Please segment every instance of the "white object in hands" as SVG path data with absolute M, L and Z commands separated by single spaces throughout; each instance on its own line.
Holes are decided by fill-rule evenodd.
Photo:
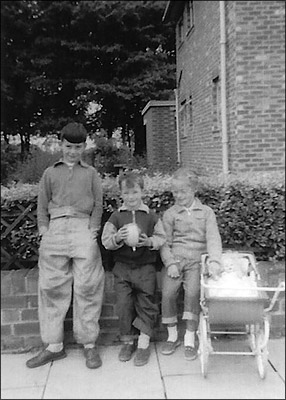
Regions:
M 126 226 L 128 230 L 128 236 L 125 242 L 128 246 L 132 247 L 133 251 L 137 250 L 136 249 L 136 245 L 137 245 L 139 240 L 140 230 L 137 224 L 135 223 L 129 223 L 131 224 L 127 224 Z

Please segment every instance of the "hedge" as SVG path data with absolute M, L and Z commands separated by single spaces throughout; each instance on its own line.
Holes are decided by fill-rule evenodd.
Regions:
M 201 179 L 202 183 L 197 194 L 201 201 L 212 208 L 216 214 L 224 248 L 245 249 L 254 251 L 257 260 L 272 261 L 285 260 L 285 186 L 283 176 L 276 173 L 271 175 L 260 175 L 259 179 L 254 175 L 247 180 L 242 178 L 229 179 L 228 184 L 222 184 L 218 177 Z M 175 202 L 170 191 L 170 176 L 166 175 L 156 174 L 152 177 L 145 176 L 145 194 L 144 202 L 160 215 Z M 10 188 L 1 188 L 1 209 L 12 212 L 17 203 L 26 206 L 31 203 L 36 207 L 37 185 L 15 185 Z M 28 222 L 20 227 L 16 226 L 5 240 L 8 247 L 10 255 L 17 253 L 23 236 L 35 246 L 37 239 L 37 230 L 36 225 Z M 104 199 L 103 206 L 102 227 L 111 214 L 121 203 L 118 189 L 115 178 L 105 177 L 103 181 Z M 103 247 L 99 239 L 105 267 L 110 270 L 112 264 L 112 252 L 107 252 Z M 29 248 L 24 255 L 25 260 L 29 261 Z

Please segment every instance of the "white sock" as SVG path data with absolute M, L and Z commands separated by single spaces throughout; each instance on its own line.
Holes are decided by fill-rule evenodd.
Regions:
M 175 326 L 167 326 L 168 333 L 168 337 L 167 341 L 176 342 L 178 338 L 178 336 L 177 325 L 173 325 Z
M 95 346 L 95 344 L 94 343 L 90 343 L 88 344 L 84 344 L 84 348 L 87 349 L 94 348 Z
M 150 336 L 147 335 L 142 332 L 141 332 L 138 339 L 138 343 L 137 347 L 143 349 L 144 349 L 148 348 L 150 341 Z
M 58 343 L 54 344 L 49 344 L 47 348 L 45 349 L 48 350 L 51 352 L 60 352 L 63 348 L 63 343 Z
M 193 331 L 186 330 L 186 332 L 184 338 L 184 345 L 187 346 L 195 347 L 195 332 Z

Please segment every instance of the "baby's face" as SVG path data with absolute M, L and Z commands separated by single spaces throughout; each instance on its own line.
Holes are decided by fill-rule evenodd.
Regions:
M 237 271 L 237 266 L 231 261 L 225 264 L 225 271 L 228 272 L 233 272 Z
M 232 257 L 225 257 L 223 260 L 223 264 L 225 272 L 230 273 L 230 272 L 235 273 L 240 277 L 244 276 L 247 274 L 248 268 L 248 261 L 244 258 L 233 259 Z

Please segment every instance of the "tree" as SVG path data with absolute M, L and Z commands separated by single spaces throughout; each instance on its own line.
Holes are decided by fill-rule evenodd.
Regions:
M 175 85 L 175 49 L 174 28 L 171 23 L 163 25 L 162 16 L 166 5 L 166 1 L 17 1 L 13 2 L 3 1 L 1 5 L 2 21 L 2 55 L 4 52 L 1 90 L 4 118 L 2 128 L 4 132 L 15 133 L 24 132 L 27 136 L 39 132 L 43 134 L 56 132 L 69 120 L 75 119 L 88 125 L 93 132 L 104 128 L 109 139 L 116 128 L 121 128 L 123 142 L 130 145 L 135 140 L 135 152 L 139 154 L 144 150 L 144 131 L 142 123 L 141 111 L 149 100 L 168 99 L 172 96 Z M 99 106 L 91 113 L 86 113 L 91 103 Z

